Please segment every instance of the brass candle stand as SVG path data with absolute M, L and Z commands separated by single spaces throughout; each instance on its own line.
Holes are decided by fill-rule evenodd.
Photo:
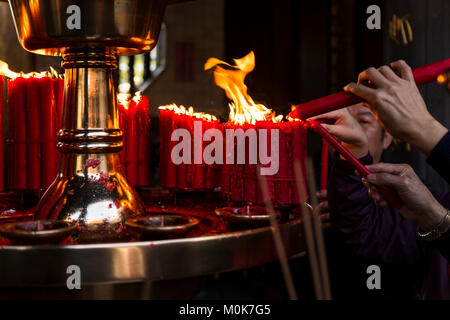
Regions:
M 20 44 L 28 51 L 40 54 L 62 56 L 62 66 L 65 70 L 65 92 L 62 128 L 58 135 L 58 149 L 62 154 L 60 166 L 57 176 L 36 207 L 36 219 L 54 219 L 68 221 L 78 221 L 80 228 L 78 241 L 82 243 L 120 241 L 128 239 L 124 228 L 126 219 L 144 214 L 145 210 L 137 194 L 128 183 L 120 168 L 119 153 L 122 148 L 122 133 L 119 127 L 117 103 L 113 72 L 117 67 L 117 56 L 136 54 L 150 50 L 156 45 L 167 0 L 107 0 L 103 1 L 81 0 L 9 0 Z

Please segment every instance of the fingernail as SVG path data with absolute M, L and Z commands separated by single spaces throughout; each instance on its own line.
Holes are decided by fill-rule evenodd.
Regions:
M 376 174 L 370 174 L 367 176 L 367 180 L 370 182 L 376 182 Z

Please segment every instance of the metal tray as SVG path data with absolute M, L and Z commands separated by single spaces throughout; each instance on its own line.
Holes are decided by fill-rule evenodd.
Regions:
M 56 246 L 5 246 L 0 249 L 0 287 L 65 286 L 68 276 L 67 269 L 71 264 L 81 267 L 81 284 L 109 284 L 167 280 L 187 278 L 240 269 L 261 265 L 278 259 L 275 249 L 271 227 L 250 230 L 224 233 L 219 235 L 180 239 L 121 243 Z M 293 256 L 305 250 L 301 220 L 293 220 L 279 225 L 287 256 Z

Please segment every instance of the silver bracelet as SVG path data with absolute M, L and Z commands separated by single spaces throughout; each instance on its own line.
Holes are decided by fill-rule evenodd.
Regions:
M 437 239 L 445 233 L 448 229 L 450 225 L 450 211 L 448 208 L 447 210 L 447 214 L 446 214 L 435 228 L 429 232 L 425 233 L 421 233 L 420 230 L 417 233 L 420 238 L 426 241 L 433 241 Z

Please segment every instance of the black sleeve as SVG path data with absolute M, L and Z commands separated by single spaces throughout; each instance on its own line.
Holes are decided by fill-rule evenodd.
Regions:
M 450 130 L 439 142 L 432 151 L 427 159 L 428 164 L 429 164 L 450 184 Z

